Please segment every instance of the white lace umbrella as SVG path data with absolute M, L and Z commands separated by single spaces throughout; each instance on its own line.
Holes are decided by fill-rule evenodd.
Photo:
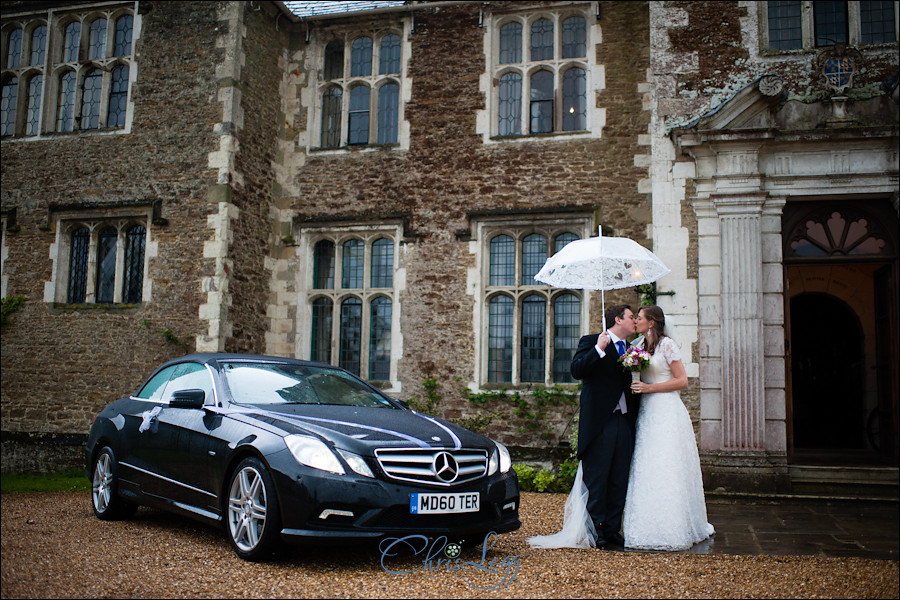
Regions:
M 604 291 L 648 284 L 654 282 L 671 271 L 651 252 L 631 239 L 618 237 L 603 237 L 602 233 L 598 237 L 572 241 L 547 260 L 534 279 L 558 288 L 600 290 L 603 315 L 603 329 L 606 329 Z

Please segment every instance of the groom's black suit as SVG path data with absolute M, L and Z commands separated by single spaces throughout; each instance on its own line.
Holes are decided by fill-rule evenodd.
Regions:
M 571 365 L 572 376 L 584 382 L 581 394 L 577 456 L 582 461 L 583 477 L 589 492 L 588 508 L 598 536 L 597 545 L 602 545 L 609 541 L 621 541 L 619 531 L 621 526 L 634 441 L 634 429 L 640 396 L 630 392 L 631 376 L 618 361 L 619 355 L 612 341 L 607 345 L 602 359 L 596 349 L 598 333 L 581 337 Z M 616 408 L 624 391 L 626 400 L 627 414 L 623 415 Z

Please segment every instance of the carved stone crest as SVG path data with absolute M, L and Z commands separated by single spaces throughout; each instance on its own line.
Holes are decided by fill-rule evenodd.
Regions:
M 849 48 L 843 43 L 835 43 L 833 46 L 823 49 L 816 58 L 819 68 L 825 80 L 826 87 L 837 95 L 843 95 L 846 90 L 852 87 L 853 77 L 858 70 L 862 56 L 860 52 L 854 48 Z

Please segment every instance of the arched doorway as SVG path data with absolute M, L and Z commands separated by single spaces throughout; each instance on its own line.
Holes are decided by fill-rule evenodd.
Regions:
M 783 215 L 787 351 L 786 374 L 787 420 L 790 461 L 795 464 L 897 464 L 898 414 L 898 376 L 897 255 L 897 216 L 888 202 L 788 202 Z
M 794 447 L 799 450 L 866 449 L 866 442 L 864 434 L 866 415 L 864 364 L 864 338 L 859 319 L 852 309 L 838 298 L 825 293 L 805 292 L 790 299 L 792 355 L 791 363 Z

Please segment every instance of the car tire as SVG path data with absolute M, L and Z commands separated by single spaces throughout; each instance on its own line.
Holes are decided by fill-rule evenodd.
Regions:
M 265 466 L 260 460 L 254 457 L 250 457 L 241 461 L 232 474 L 228 488 L 227 504 L 225 508 L 225 526 L 229 541 L 240 558 L 250 561 L 258 561 L 266 559 L 271 553 L 280 537 L 280 513 L 274 483 Z
M 118 493 L 119 482 L 117 461 L 111 448 L 107 446 L 101 449 L 94 462 L 91 481 L 92 485 L 91 499 L 93 511 L 96 517 L 102 520 L 117 520 L 131 516 L 136 509 L 136 505 L 121 498 Z

